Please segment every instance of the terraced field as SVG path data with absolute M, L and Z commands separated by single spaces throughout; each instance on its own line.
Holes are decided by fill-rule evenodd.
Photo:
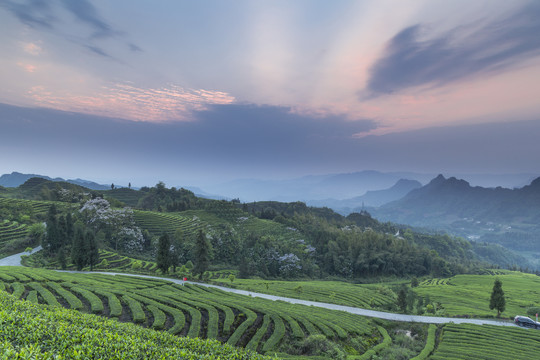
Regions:
M 449 324 L 443 328 L 441 340 L 433 355 L 429 358 L 434 360 L 443 359 L 449 359 L 506 360 L 511 359 L 515 360 L 526 359 L 533 359 L 538 358 L 538 350 L 540 346 L 540 331 L 515 328 L 499 327 L 486 325 L 482 326 Z
M 540 277 L 535 275 L 505 270 L 492 271 L 492 275 L 459 275 L 444 279 L 431 279 L 420 283 L 414 290 L 419 295 L 424 297 L 429 296 L 431 301 L 441 303 L 448 316 L 472 316 L 485 317 L 496 316 L 496 311 L 489 310 L 489 301 L 495 278 L 501 279 L 506 301 L 506 310 L 500 316 L 512 319 L 516 315 L 526 315 L 528 307 L 540 306 Z
M 18 267 L 1 267 L 0 272 L 0 288 L 18 298 L 34 303 L 46 304 L 116 318 L 122 322 L 133 322 L 149 328 L 162 329 L 170 333 L 190 337 L 216 339 L 224 343 L 264 353 L 279 351 L 281 344 L 292 339 L 301 339 L 313 334 L 321 334 L 338 342 L 352 337 L 367 336 L 376 331 L 369 319 L 346 313 L 249 297 L 227 293 L 217 289 L 191 285 L 181 286 L 162 280 L 95 274 L 84 275 Z
M 157 266 L 156 262 L 150 261 L 140 260 L 117 254 L 117 253 L 101 249 L 99 251 L 99 256 L 100 262 L 93 267 L 94 270 L 101 271 L 110 271 L 156 275 Z M 36 253 L 22 260 L 23 266 L 25 266 L 38 268 L 44 266 L 40 263 L 41 253 Z M 50 269 L 57 269 L 61 267 L 57 260 L 49 261 L 47 267 Z M 68 270 L 76 270 L 76 265 L 69 263 L 66 268 Z M 89 271 L 90 267 L 84 267 L 83 271 Z
M 15 206 L 16 207 L 28 209 L 36 213 L 46 213 L 52 203 L 48 201 L 39 201 L 20 199 L 0 198 L 0 207 L 5 207 L 3 206 L 11 207 Z
M 146 359 L 152 360 L 165 359 L 241 359 L 245 360 L 266 359 L 267 357 L 220 343 L 214 340 L 206 340 L 177 337 L 163 332 L 154 331 L 131 324 L 116 321 L 93 315 L 68 310 L 58 306 L 47 306 L 36 304 L 37 292 L 33 289 L 27 296 L 27 301 L 19 301 L 4 291 L 0 291 L 0 321 L 1 325 L 0 353 L 2 359 L 26 359 L 39 360 L 62 359 L 121 359 L 125 360 Z
M 252 279 L 235 279 L 233 284 L 236 288 L 274 295 L 289 297 L 305 300 L 323 302 L 363 308 L 383 308 L 387 305 L 395 303 L 395 295 L 382 285 L 361 285 L 335 281 L 271 281 Z M 216 282 L 230 283 L 225 272 L 221 278 L 211 279 Z
M 179 213 L 164 213 L 148 211 L 135 210 L 134 213 L 136 224 L 140 227 L 158 236 L 165 232 L 172 236 L 177 229 L 181 229 L 186 234 L 193 234 L 205 225 L 195 217 L 190 217 L 182 215 Z
M 25 224 L 19 224 L 19 223 L 7 220 L 0 221 L 0 248 L 2 248 L 4 243 L 12 240 L 26 237 L 28 230 L 28 226 Z

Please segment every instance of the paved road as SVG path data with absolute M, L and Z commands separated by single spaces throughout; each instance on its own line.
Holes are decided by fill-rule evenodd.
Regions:
M 296 299 L 253 292 L 214 285 L 192 282 L 185 282 L 219 289 L 228 292 L 276 301 L 278 300 L 290 303 L 324 308 L 333 310 L 337 310 L 368 317 L 378 318 L 395 321 L 409 322 L 430 323 L 438 324 L 449 323 L 463 324 L 466 323 L 480 325 L 486 324 L 500 326 L 516 326 L 513 322 L 505 321 L 455 318 L 437 317 L 413 315 L 398 314 L 333 304 Z M 62 272 L 89 274 L 94 274 L 98 273 L 108 275 L 122 275 L 163 280 L 167 280 L 180 285 L 184 284 L 183 280 L 165 278 L 147 275 L 127 274 L 112 272 L 94 272 L 68 271 L 56 270 Z M 28 253 L 21 253 L 4 259 L 0 259 L 0 266 L 20 266 L 20 256 Z M 33 252 L 41 250 L 41 246 L 33 250 Z M 4 264 L 4 260 L 12 258 L 7 262 L 10 264 Z
M 0 266 L 21 266 L 21 256 L 24 255 L 29 255 L 29 253 L 27 252 L 17 254 L 13 255 L 0 259 Z M 39 246 L 35 248 L 34 248 L 31 253 L 34 253 L 41 250 L 42 248 L 43 247 Z

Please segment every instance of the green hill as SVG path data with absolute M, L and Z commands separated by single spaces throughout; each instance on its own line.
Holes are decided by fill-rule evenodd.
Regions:
M 77 223 L 81 231 L 94 233 L 99 247 L 146 260 L 154 260 L 158 239 L 165 232 L 171 239 L 175 253 L 173 261 L 180 265 L 190 261 L 195 263 L 195 239 L 202 230 L 210 243 L 211 269 L 221 268 L 238 269 L 242 276 L 281 277 L 315 277 L 336 276 L 348 279 L 357 279 L 376 276 L 446 276 L 469 271 L 491 264 L 506 267 L 527 264 L 521 258 L 509 256 L 503 248 L 474 245 L 467 241 L 444 235 L 423 233 L 389 223 L 380 223 L 365 212 L 349 214 L 346 218 L 327 208 L 313 208 L 301 203 L 259 202 L 243 204 L 235 200 L 231 201 L 203 199 L 184 189 L 167 188 L 161 183 L 151 188 L 133 189 L 115 189 L 97 193 L 76 185 L 33 178 L 9 193 L 10 197 L 22 196 L 32 199 L 43 198 L 48 200 L 27 200 L 3 199 L 0 203 L 0 220 L 29 224 L 47 221 L 47 210 L 54 203 L 59 211 L 54 220 L 63 227 L 69 212 L 73 219 L 69 224 Z M 63 248 L 63 257 L 70 257 L 74 230 L 63 229 L 60 233 L 71 238 L 53 246 L 51 255 L 58 256 L 57 248 Z M 97 215 L 98 202 L 102 207 L 97 218 L 89 213 L 89 207 Z M 136 206 L 130 210 L 122 207 L 127 203 Z M 102 194 L 111 201 L 99 202 Z

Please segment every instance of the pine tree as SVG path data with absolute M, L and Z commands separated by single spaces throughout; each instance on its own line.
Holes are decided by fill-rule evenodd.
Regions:
M 71 214 L 71 212 L 68 212 L 65 218 L 66 230 L 66 234 L 65 232 L 66 237 L 65 242 L 67 244 L 71 244 L 74 234 L 74 225 L 73 218 Z
M 95 264 L 96 265 L 99 261 L 99 253 L 96 238 L 93 232 L 89 231 L 88 231 L 85 237 L 86 247 L 88 251 L 86 253 L 86 264 L 90 266 L 90 270 L 92 271 Z
M 398 294 L 397 300 L 397 304 L 400 309 L 404 312 L 406 313 L 407 309 L 407 291 L 404 289 L 406 288 L 401 288 Z
M 62 270 L 65 270 L 67 266 L 65 251 L 64 247 L 61 247 L 58 251 L 57 259 L 60 265 Z
M 496 309 L 498 313 L 497 312 L 497 317 L 500 317 L 500 312 L 504 312 L 506 304 L 504 295 L 504 291 L 502 289 L 502 282 L 498 279 L 496 279 L 494 283 L 493 289 L 491 295 L 490 303 L 489 307 L 491 310 Z
M 167 273 L 169 268 L 171 264 L 171 257 L 170 250 L 171 244 L 169 236 L 165 233 L 159 238 L 158 247 L 157 257 L 156 262 L 157 262 L 157 266 L 164 274 Z
M 77 228 L 75 235 L 73 239 L 73 243 L 71 251 L 71 255 L 72 261 L 76 266 L 79 271 L 84 267 L 85 263 L 84 234 L 81 228 Z
M 210 258 L 210 245 L 203 231 L 199 230 L 195 245 L 195 254 L 194 252 L 195 258 L 195 266 L 193 270 L 193 274 L 196 275 L 198 274 L 201 275 L 208 269 Z
M 59 230 L 58 221 L 56 216 L 57 212 L 55 205 L 51 205 L 48 212 L 47 216 L 46 225 L 47 223 L 46 235 L 43 241 L 43 247 L 49 255 L 55 255 L 57 250 L 59 246 Z

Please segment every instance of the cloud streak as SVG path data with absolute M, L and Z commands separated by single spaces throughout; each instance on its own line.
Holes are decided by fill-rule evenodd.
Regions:
M 94 31 L 93 37 L 99 38 L 102 37 L 109 37 L 114 36 L 117 32 L 112 29 L 112 28 L 104 19 L 100 17 L 95 7 L 89 2 L 85 0 L 61 0 L 61 4 L 79 20 L 89 25 Z
M 53 25 L 56 21 L 56 17 L 52 15 L 51 7 L 49 2 L 44 0 L 36 0 L 18 1 L 2 0 L 0 2 L 0 6 L 5 8 L 21 21 L 24 24 L 33 28 L 40 29 L 53 29 Z
M 191 121 L 193 111 L 201 111 L 214 104 L 229 104 L 235 101 L 234 97 L 224 92 L 201 89 L 188 89 L 174 85 L 158 88 L 143 88 L 128 84 L 115 84 L 109 87 L 104 87 L 101 92 L 89 96 L 83 95 L 77 95 L 70 92 L 62 94 L 58 92 L 50 92 L 47 88 L 40 86 L 33 87 L 29 95 L 35 102 L 39 106 L 96 115 L 139 121 L 161 122 L 174 121 Z
M 453 82 L 491 73 L 502 72 L 527 60 L 540 55 L 540 21 L 540 3 L 534 2 L 505 18 L 475 26 L 471 25 L 457 27 L 443 34 L 430 38 L 425 37 L 431 30 L 427 27 L 419 24 L 405 28 L 392 38 L 387 45 L 383 56 L 372 66 L 366 89 L 373 95 L 390 94 L 412 87 L 423 86 L 440 86 Z
M 4 8 L 13 15 L 22 23 L 36 30 L 46 30 L 62 37 L 70 42 L 73 42 L 92 53 L 111 60 L 119 61 L 101 46 L 96 45 L 97 41 L 109 38 L 120 37 L 124 37 L 124 33 L 116 29 L 100 15 L 95 6 L 87 0 L 62 0 L 56 1 L 34 0 L 29 0 L 18 2 L 7 0 L 0 0 L 0 7 Z M 91 30 L 91 36 L 85 35 L 80 36 L 65 29 L 68 24 L 56 15 L 61 7 L 73 15 L 79 24 L 86 24 Z M 143 50 L 139 46 L 132 42 L 126 42 L 127 48 L 132 52 L 140 52 Z

